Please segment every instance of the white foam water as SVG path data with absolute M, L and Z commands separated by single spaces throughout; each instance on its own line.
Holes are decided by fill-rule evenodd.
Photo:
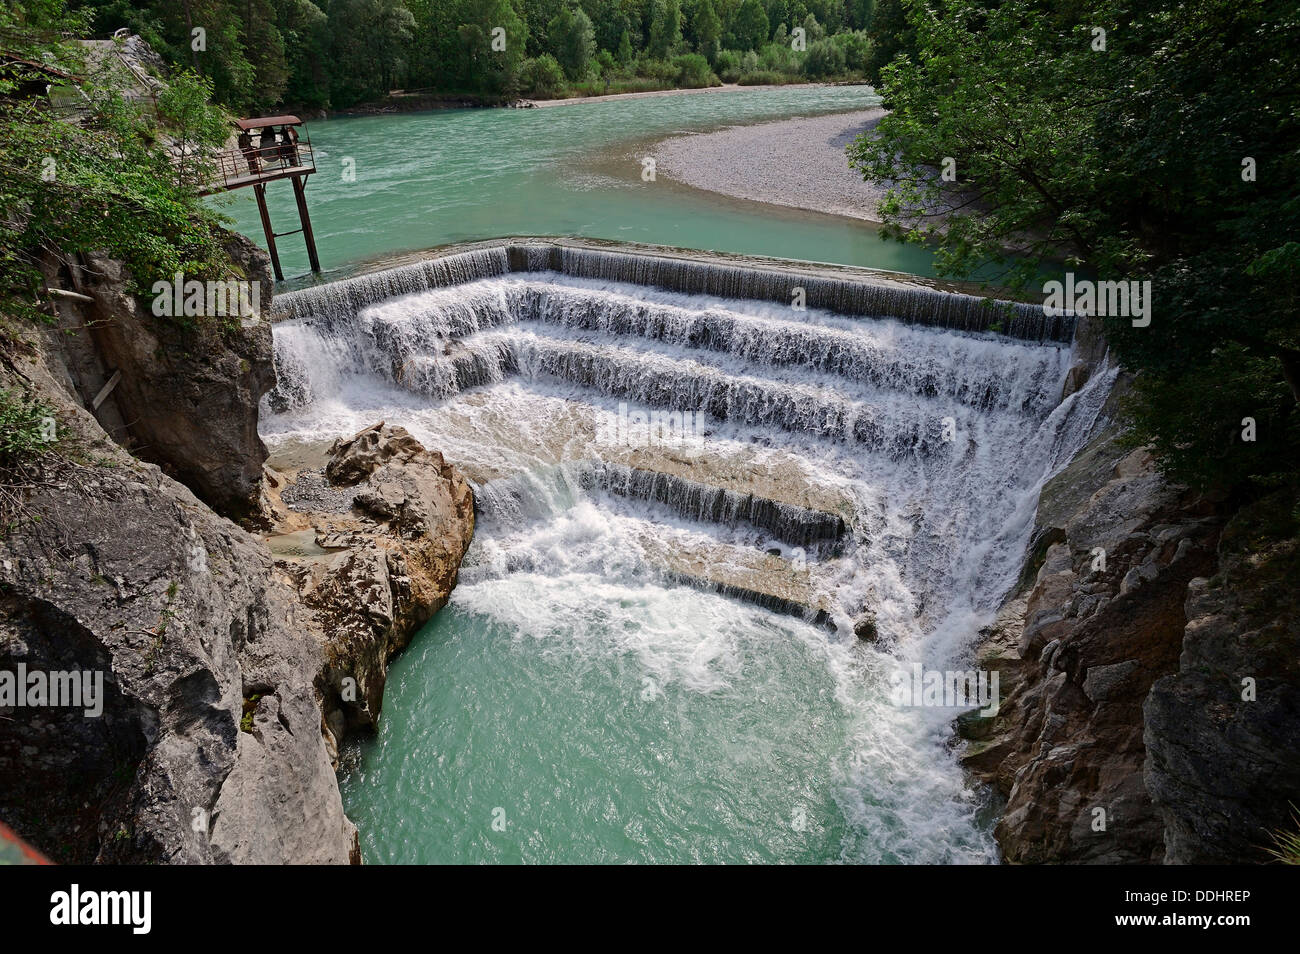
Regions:
M 1072 457 L 1098 427 L 1114 373 L 1103 369 L 1079 392 L 1060 401 L 1069 346 L 818 310 L 797 311 L 754 295 L 735 299 L 634 285 L 613 274 L 575 276 L 555 271 L 515 272 L 492 259 L 492 275 L 414 289 L 408 280 L 299 293 L 274 334 L 279 385 L 264 407 L 263 434 L 269 444 L 344 436 L 379 419 L 403 426 L 473 476 L 480 525 L 449 611 L 489 622 L 542 652 L 560 651 L 580 659 L 626 659 L 659 687 L 717 698 L 754 681 L 753 668 L 774 633 L 800 647 L 804 663 L 825 670 L 842 736 L 824 771 L 837 813 L 836 848 L 821 861 L 987 862 L 997 854 L 979 810 L 983 794 L 968 787 L 949 746 L 952 710 L 899 708 L 888 698 L 888 673 L 917 661 L 929 669 L 966 668 L 975 637 L 1019 573 L 1041 484 Z M 805 618 L 782 616 L 682 582 L 681 567 L 705 567 L 702 579 L 734 578 L 765 553 L 809 562 Z M 705 413 L 703 445 L 696 449 L 611 447 L 607 441 L 628 410 Z M 852 624 L 866 609 L 875 619 L 880 641 L 871 648 L 852 637 Z M 826 700 L 801 702 L 813 714 Z

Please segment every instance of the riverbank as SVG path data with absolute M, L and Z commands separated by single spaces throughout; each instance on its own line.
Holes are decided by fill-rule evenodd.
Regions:
M 658 173 L 692 187 L 741 199 L 876 222 L 880 221 L 876 208 L 888 189 L 886 184 L 865 182 L 848 164 L 845 149 L 856 137 L 873 129 L 886 110 L 875 107 L 865 110 L 805 118 L 786 119 L 665 139 L 652 149 Z
M 539 100 L 521 100 L 519 105 L 526 107 L 537 107 L 541 108 L 597 102 L 639 99 L 655 97 L 716 93 L 754 92 L 777 89 L 805 89 L 852 85 L 867 85 L 850 83 L 793 83 L 791 84 L 769 84 L 757 85 L 723 84 L 718 86 L 695 88 L 671 88 L 659 90 L 619 93 Z
M 454 109 L 358 118 L 354 121 L 308 124 L 322 171 L 339 168 L 343 156 L 356 158 L 356 182 L 329 173 L 313 176 L 310 200 L 313 231 L 325 269 L 386 256 L 509 235 L 564 235 L 871 267 L 932 277 L 933 253 L 923 247 L 886 241 L 863 220 L 756 203 L 690 187 L 660 174 L 654 182 L 642 180 L 642 160 L 664 139 L 739 124 L 867 110 L 880 105 L 867 87 L 757 88 L 746 94 L 715 88 L 710 94 L 662 95 L 568 109 Z M 230 199 L 230 212 L 240 230 L 257 237 L 263 230 L 254 197 L 241 194 Z M 297 219 L 292 189 L 268 189 L 267 199 L 272 222 Z M 279 249 L 286 276 L 305 273 L 308 265 L 302 241 L 285 239 Z
M 847 86 L 865 86 L 869 84 L 854 82 L 824 82 L 817 83 L 761 84 L 750 85 L 727 83 L 712 87 L 684 88 L 667 87 L 659 89 L 540 99 L 522 97 L 518 98 L 486 94 L 445 92 L 398 92 L 376 101 L 329 112 L 304 108 L 298 111 L 298 115 L 321 118 L 379 115 L 457 109 L 506 108 L 542 108 L 589 103 L 725 92 L 756 92 L 777 89 L 808 89 Z

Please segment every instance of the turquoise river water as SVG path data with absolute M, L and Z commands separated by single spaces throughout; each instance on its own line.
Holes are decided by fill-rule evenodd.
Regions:
M 679 186 L 661 176 L 654 182 L 642 182 L 637 146 L 678 133 L 776 118 L 864 109 L 879 102 L 867 86 L 774 89 L 655 97 L 526 110 L 492 109 L 454 110 L 308 122 L 319 171 L 309 179 L 308 202 L 326 279 L 345 273 L 357 263 L 452 243 L 516 235 L 569 235 L 875 267 L 931 275 L 931 255 L 924 250 L 883 241 L 869 224 L 838 217 L 758 205 Z M 239 230 L 263 244 L 261 226 L 251 189 L 235 193 L 227 209 Z M 297 229 L 297 216 L 288 182 L 267 189 L 273 224 L 277 233 Z M 289 234 L 278 241 L 285 275 L 291 278 L 308 272 L 302 237 Z
M 341 790 L 368 862 L 777 862 L 982 863 L 996 861 L 987 794 L 969 786 L 951 749 L 953 710 L 898 706 L 890 682 L 902 667 L 966 668 L 973 639 L 1019 571 L 1041 482 L 1092 434 L 1106 389 L 1100 382 L 1061 403 L 1070 345 L 1044 336 L 992 334 L 974 311 L 916 324 L 908 303 L 945 308 L 924 290 L 899 289 L 876 310 L 795 312 L 782 282 L 726 265 L 706 266 L 719 289 L 741 290 L 741 300 L 672 290 L 674 273 L 601 252 L 568 251 L 511 274 L 504 249 L 454 255 L 445 267 L 412 265 L 391 276 L 303 288 L 279 300 L 290 317 L 274 327 L 279 388 L 264 404 L 260 430 L 271 450 L 347 436 L 380 420 L 405 427 L 460 468 L 474 484 L 479 523 L 452 599 L 392 665 L 377 735 L 344 745 Z M 876 100 L 864 86 L 689 95 L 529 110 L 456 111 L 311 123 L 320 168 L 307 193 L 328 279 L 403 252 L 506 235 L 573 235 L 931 273 L 928 253 L 885 243 L 863 223 L 764 207 L 640 179 L 636 148 L 659 137 L 736 122 L 863 108 Z M 629 415 L 698 411 L 707 419 L 701 444 L 662 446 L 618 429 Z M 716 580 L 794 596 L 822 614 L 793 615 L 719 592 Z M 277 229 L 294 226 L 288 186 L 271 189 Z M 247 235 L 261 234 L 254 206 L 242 196 L 230 209 Z M 869 606 L 881 639 L 872 645 L 853 636 L 854 618 Z M 306 269 L 300 238 L 283 239 L 287 274 Z M 355 182 L 340 173 L 355 158 Z

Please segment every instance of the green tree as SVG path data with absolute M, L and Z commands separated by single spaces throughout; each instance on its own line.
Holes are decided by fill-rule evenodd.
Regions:
M 847 0 L 845 23 L 851 28 L 859 30 L 867 29 L 872 22 L 875 10 L 875 0 Z
M 298 106 L 321 108 L 328 106 L 330 93 L 327 66 L 329 59 L 330 38 L 327 15 L 311 0 L 277 0 L 277 24 L 284 40 L 286 63 L 288 71 L 284 99 Z
M 653 0 L 652 11 L 647 48 L 649 55 L 658 59 L 664 59 L 682 43 L 681 14 L 679 0 Z
M 916 32 L 908 18 L 904 0 L 877 0 L 866 30 L 872 42 L 872 54 L 866 69 L 868 80 L 877 85 L 881 83 L 881 71 L 901 54 L 914 54 L 916 50 Z
M 790 10 L 788 0 L 765 0 L 765 10 L 770 28 L 775 29 L 778 24 L 789 25 L 790 17 Z
M 759 50 L 769 39 L 769 25 L 766 13 L 760 0 L 744 0 L 739 9 L 732 25 L 732 39 L 734 47 L 741 50 Z
M 630 65 L 635 57 L 635 53 L 633 49 L 629 32 L 624 30 L 619 41 L 617 53 L 617 59 L 620 64 L 625 67 Z
M 711 0 L 701 0 L 700 4 L 696 7 L 692 24 L 696 39 L 697 51 L 711 60 L 717 52 L 722 31 L 721 22 L 714 9 Z
M 955 3 L 909 6 L 918 54 L 901 56 L 882 71 L 890 114 L 850 148 L 851 162 L 869 178 L 893 182 L 881 209 L 891 236 L 934 244 L 939 271 L 965 277 L 996 266 L 1005 282 L 1042 300 L 1045 270 L 1059 280 L 1067 269 L 1104 282 L 1151 281 L 1149 324 L 1111 313 L 1102 319 L 1113 356 L 1138 374 L 1129 410 L 1136 440 L 1152 442 L 1166 471 L 1198 486 L 1242 487 L 1295 481 L 1300 465 L 1300 52 L 1293 41 L 1300 15 L 1286 0 L 1201 0 L 1191 6 L 1167 0 L 1088 0 L 1074 7 L 1045 9 L 1029 0 L 1007 0 L 984 10 Z M 963 186 L 956 195 L 934 174 L 943 157 L 954 158 Z M 1255 440 L 1242 440 L 1247 418 L 1255 422 Z M 934 211 L 955 204 L 939 227 Z
M 678 72 L 676 79 L 678 85 L 684 88 L 700 88 L 717 85 L 717 80 L 710 68 L 707 60 L 703 55 L 696 53 L 681 54 L 673 59 L 673 64 Z
M 552 98 L 557 96 L 564 90 L 564 72 L 555 58 L 549 54 L 543 54 L 536 58 L 526 60 L 523 64 L 520 73 L 520 88 L 522 92 L 537 98 Z
M 815 15 L 811 12 L 806 15 L 801 24 L 805 32 L 805 40 L 810 49 L 816 43 L 825 38 L 826 34 L 826 30 L 818 21 Z
M 333 99 L 337 105 L 346 105 L 382 96 L 401 83 L 414 33 L 415 19 L 402 0 L 333 0 L 329 7 L 329 26 L 332 37 Z
M 458 29 L 463 54 L 466 58 L 468 80 L 479 88 L 492 92 L 508 92 L 516 80 L 519 69 L 526 56 L 528 36 L 527 25 L 508 0 L 470 0 L 464 12 L 465 18 Z
M 191 71 L 183 71 L 172 75 L 166 88 L 158 95 L 157 106 L 159 114 L 165 121 L 175 146 L 177 186 L 206 184 L 210 165 L 204 158 L 213 146 L 223 145 L 229 133 L 228 121 L 221 110 L 211 105 L 212 86 L 210 81 Z
M 822 78 L 842 74 L 845 69 L 845 51 L 831 39 L 822 39 L 810 44 L 803 66 L 805 74 L 811 78 Z
M 52 80 L 45 68 L 16 65 L 0 76 L 0 218 L 6 223 L 0 234 L 0 311 L 7 316 L 42 319 L 43 263 L 94 251 L 123 261 L 135 292 L 146 294 L 153 282 L 181 272 L 196 278 L 221 278 L 231 268 L 218 231 L 218 219 L 189 182 L 180 179 L 168 145 L 182 139 L 194 147 L 215 145 L 228 131 L 195 96 L 210 80 L 179 76 L 173 91 L 161 97 L 158 119 L 127 98 L 126 82 L 120 74 L 88 72 L 82 49 L 60 37 L 85 35 L 86 19 L 55 0 L 19 0 L 0 8 L 0 35 L 8 52 L 72 75 L 59 81 L 69 88 L 79 108 L 76 122 L 53 116 L 50 100 L 40 93 Z
M 575 81 L 582 79 L 590 69 L 596 49 L 595 34 L 590 17 L 579 7 L 565 7 L 548 24 L 548 40 L 551 51 L 569 79 Z

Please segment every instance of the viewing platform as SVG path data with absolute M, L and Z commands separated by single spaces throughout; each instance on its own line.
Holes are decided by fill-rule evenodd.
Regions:
M 308 134 L 299 117 L 288 115 L 236 120 L 239 146 L 211 155 L 211 178 L 199 187 L 200 195 L 207 195 L 249 187 L 254 191 L 275 276 L 278 281 L 284 280 L 276 243 L 276 238 L 299 233 L 303 234 L 312 271 L 318 274 L 321 270 L 307 207 L 305 193 L 307 177 L 316 171 L 314 151 Z M 283 179 L 291 180 L 300 221 L 300 229 L 277 233 L 273 229 L 265 196 L 266 184 Z
M 214 156 L 216 177 L 199 189 L 200 194 L 207 195 L 297 176 L 310 175 L 316 171 L 311 146 L 297 149 L 296 164 L 288 165 L 282 161 L 268 166 L 264 163 L 255 171 L 249 168 L 246 156 L 238 149 L 221 152 Z

